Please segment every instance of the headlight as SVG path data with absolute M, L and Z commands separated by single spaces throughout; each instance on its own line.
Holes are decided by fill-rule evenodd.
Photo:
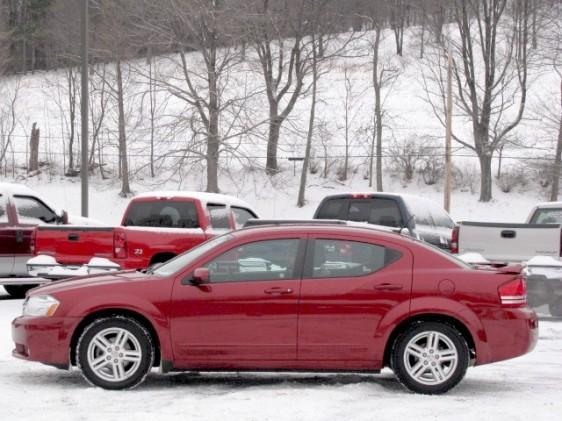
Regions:
M 56 299 L 51 296 L 47 295 L 42 295 L 38 296 L 33 296 L 29 297 L 24 301 L 23 308 L 23 316 L 45 316 L 49 317 L 53 315 L 56 311 L 60 303 Z

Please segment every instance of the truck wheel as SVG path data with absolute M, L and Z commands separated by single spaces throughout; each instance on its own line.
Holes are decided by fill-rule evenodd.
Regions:
M 110 390 L 132 389 L 142 383 L 152 368 L 155 352 L 151 336 L 147 329 L 134 319 L 122 316 L 113 316 L 105 318 L 98 319 L 85 328 L 78 342 L 76 349 L 76 361 L 84 376 L 89 383 Z
M 393 346 L 391 357 L 391 366 L 401 384 L 413 392 L 425 394 L 442 394 L 453 388 L 464 378 L 469 362 L 469 351 L 466 341 L 456 329 L 446 324 L 437 322 L 421 322 L 413 325 L 397 338 Z
M 553 302 L 549 304 L 549 310 L 551 315 L 555 317 L 562 317 L 562 298 L 558 298 Z
M 5 285 L 4 288 L 8 294 L 14 298 L 25 298 L 25 296 L 26 292 L 33 288 L 37 287 L 39 285 Z

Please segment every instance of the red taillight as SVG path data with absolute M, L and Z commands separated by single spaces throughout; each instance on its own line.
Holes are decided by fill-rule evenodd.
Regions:
M 523 277 L 519 277 L 504 284 L 499 287 L 498 290 L 499 295 L 502 305 L 507 306 L 511 306 L 515 307 L 522 306 L 527 304 L 527 290 L 525 281 Z
M 459 252 L 459 242 L 458 244 L 459 236 L 459 232 L 460 228 L 458 225 L 453 228 L 452 234 L 451 245 L 450 244 L 451 253 L 458 254 Z
M 123 259 L 128 257 L 127 246 L 126 233 L 120 230 L 116 230 L 114 233 L 114 257 L 117 258 Z
M 371 198 L 372 196 L 371 194 L 361 193 L 355 193 L 350 196 L 355 199 L 360 199 Z
M 36 230 L 34 230 L 30 238 L 29 249 L 31 255 L 35 255 L 36 251 Z

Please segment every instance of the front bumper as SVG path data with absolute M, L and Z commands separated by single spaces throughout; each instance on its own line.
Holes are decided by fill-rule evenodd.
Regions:
M 477 365 L 506 360 L 521 356 L 532 351 L 537 344 L 539 332 L 539 324 L 537 315 L 530 307 L 523 307 L 521 308 L 507 308 L 499 309 L 491 314 L 483 321 L 487 339 L 487 343 L 489 352 L 481 358 L 477 357 Z
M 30 361 L 35 361 L 59 367 L 68 367 L 70 362 L 69 359 L 69 354 L 71 335 L 78 321 L 73 319 L 52 317 L 38 317 L 20 316 L 12 321 L 12 338 L 15 344 L 15 347 L 12 353 L 13 357 Z

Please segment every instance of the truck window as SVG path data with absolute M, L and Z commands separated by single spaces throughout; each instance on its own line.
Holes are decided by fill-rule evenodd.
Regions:
M 432 218 L 435 226 L 440 228 L 444 228 L 453 229 L 454 227 L 454 223 L 453 221 L 444 209 L 443 210 L 436 207 L 434 207 L 431 211 Z
M 399 206 L 395 200 L 383 198 L 377 198 L 355 199 L 350 198 L 348 199 L 331 199 L 326 201 L 319 210 L 317 217 L 319 219 L 339 219 L 360 222 L 366 222 L 372 224 L 394 227 L 401 226 L 403 222 Z
M 250 219 L 255 219 L 257 216 L 247 209 L 243 208 L 235 207 L 231 207 L 231 209 L 234 215 L 236 228 L 242 228 L 246 222 Z
M 207 206 L 210 215 L 212 228 L 217 229 L 231 229 L 230 225 L 229 214 L 227 207 L 225 205 L 209 204 Z
M 538 209 L 534 214 L 530 222 L 530 223 L 535 224 L 562 224 L 562 208 L 545 208 L 541 209 Z
M 17 210 L 18 218 L 19 223 L 24 223 L 36 224 L 41 222 L 49 224 L 56 222 L 57 218 L 56 214 L 38 199 L 30 196 L 14 196 L 13 198 L 15 206 Z
M 374 224 L 392 227 L 397 227 L 402 225 L 402 219 L 399 207 L 395 201 L 391 199 L 376 199 L 351 200 L 347 219 L 351 221 L 366 222 Z
M 193 202 L 177 201 L 155 201 L 153 202 L 133 202 L 130 207 L 126 218 L 124 222 L 124 226 L 153 227 L 176 228 L 199 228 L 199 222 L 195 205 Z
M 5 198 L 0 194 L 0 223 L 7 223 L 8 221 L 7 215 L 5 202 Z

